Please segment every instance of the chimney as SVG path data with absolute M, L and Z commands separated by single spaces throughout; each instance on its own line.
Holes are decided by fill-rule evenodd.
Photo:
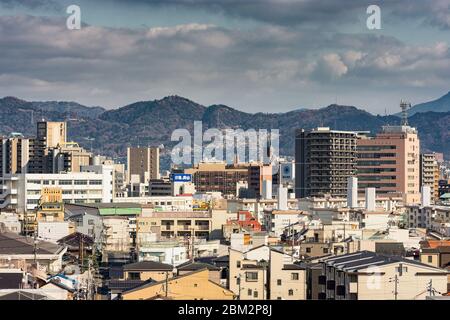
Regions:
M 366 188 L 365 191 L 365 209 L 368 211 L 375 211 L 375 205 L 376 193 L 375 188 Z
M 422 186 L 421 195 L 421 202 L 422 206 L 430 206 L 431 204 L 431 190 L 430 186 Z
M 357 199 L 358 195 L 357 191 L 358 185 L 358 181 L 357 177 L 348 177 L 347 186 L 347 207 L 350 208 L 356 208 L 358 205 Z
M 286 210 L 288 209 L 287 202 L 287 188 L 284 188 L 286 187 L 280 185 L 278 191 L 278 210 Z
M 272 182 L 273 181 L 264 179 L 263 181 L 262 190 L 262 195 L 263 199 L 272 199 Z

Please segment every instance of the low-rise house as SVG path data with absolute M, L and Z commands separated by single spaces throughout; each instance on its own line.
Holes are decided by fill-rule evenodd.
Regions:
M 149 232 L 156 233 L 158 238 L 163 238 L 167 239 L 191 237 L 208 239 L 212 229 L 212 218 L 210 212 L 198 212 L 194 211 L 188 212 L 161 212 L 156 211 L 148 213 L 144 216 L 139 217 L 137 222 L 138 228 L 138 232 Z
M 204 269 L 208 269 L 209 273 L 209 280 L 222 286 L 223 286 L 221 280 L 221 268 L 208 263 L 200 262 L 195 262 L 189 261 L 177 267 L 177 275 L 180 276 L 187 274 L 191 272 Z
M 161 263 L 152 261 L 143 261 L 141 262 L 127 264 L 123 266 L 123 274 L 124 280 L 138 280 L 145 281 L 150 279 L 155 281 L 159 281 L 168 278 L 172 278 L 173 276 L 174 267 L 171 265 Z
M 230 248 L 229 255 L 229 288 L 242 300 L 288 299 L 301 300 L 306 299 L 306 270 L 301 265 L 297 263 L 293 257 L 266 245 L 262 245 L 243 252 L 235 249 Z
M 430 290 L 430 284 L 433 291 L 442 294 L 447 294 L 447 271 L 439 268 L 401 257 L 381 255 L 371 251 L 361 251 L 359 252 L 321 259 L 320 272 L 315 274 L 318 279 L 308 281 L 312 283 L 318 283 L 319 287 L 313 299 L 350 300 L 381 300 L 406 299 L 410 300 L 425 299 Z
M 123 292 L 121 296 L 122 300 L 147 300 L 158 299 L 159 297 L 163 297 L 167 299 L 180 300 L 233 300 L 235 295 L 231 291 L 224 288 L 218 284 L 209 279 L 209 269 L 201 269 L 173 278 L 156 282 L 147 283 L 132 289 Z
M 47 241 L 37 240 L 31 238 L 12 233 L 0 233 L 0 264 L 2 262 L 15 265 L 22 265 L 26 268 L 36 261 L 38 264 L 41 271 L 52 273 L 58 273 L 62 268 L 62 257 L 68 248 Z

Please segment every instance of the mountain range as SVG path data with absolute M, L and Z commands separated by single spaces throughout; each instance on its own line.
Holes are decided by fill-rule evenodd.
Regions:
M 450 112 L 450 92 L 448 92 L 448 93 L 441 97 L 435 100 L 415 105 L 410 109 L 408 111 L 408 115 L 411 116 L 417 113 L 424 112 Z M 396 114 L 396 115 L 400 116 L 400 113 Z
M 88 150 L 92 147 L 96 152 L 121 160 L 125 157 L 127 146 L 144 145 L 158 146 L 162 144 L 166 147 L 161 153 L 167 158 L 172 146 L 177 143 L 169 140 L 174 129 L 185 128 L 192 132 L 194 121 L 198 120 L 203 122 L 203 130 L 209 128 L 276 129 L 280 129 L 280 155 L 294 155 L 294 133 L 297 128 L 309 129 L 320 126 L 325 126 L 340 130 L 370 131 L 374 134 L 384 125 L 398 125 L 401 119 L 395 115 L 382 116 L 373 114 L 353 106 L 333 105 L 318 109 L 301 109 L 283 113 L 248 113 L 223 105 L 204 106 L 185 98 L 177 96 L 169 96 L 159 100 L 138 102 L 113 110 L 107 110 L 101 107 L 90 107 L 81 105 L 75 102 L 29 102 L 13 97 L 0 98 L 0 135 L 8 135 L 12 132 L 19 132 L 26 136 L 34 136 L 36 132 L 36 121 L 42 119 L 50 121 L 68 121 L 68 139 L 78 142 Z M 424 111 L 423 103 L 419 112 L 415 112 L 409 118 L 409 123 L 418 129 L 421 141 L 422 151 L 427 152 L 432 151 L 445 153 L 447 159 L 450 159 L 450 110 L 443 108 L 442 112 Z M 448 94 L 440 101 L 448 101 Z M 429 103 L 436 103 L 439 99 Z

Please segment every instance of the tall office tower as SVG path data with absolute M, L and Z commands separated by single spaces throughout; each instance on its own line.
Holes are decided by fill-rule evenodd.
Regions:
M 141 183 L 146 183 L 153 179 L 159 179 L 159 147 L 127 147 L 127 163 L 128 181 L 131 181 L 131 175 L 138 175 Z
M 0 175 L 3 176 L 6 174 L 14 174 L 27 173 L 28 169 L 29 157 L 29 139 L 17 135 L 8 138 L 4 137 L 0 137 Z
M 301 198 L 313 196 L 321 196 L 327 194 L 345 197 L 347 194 L 347 181 L 349 177 L 356 174 L 356 147 L 357 133 L 355 132 L 330 130 L 330 128 L 324 127 L 320 127 L 308 132 L 303 129 L 296 130 L 295 151 L 295 188 L 296 198 Z
M 431 200 L 436 201 L 439 197 L 439 178 L 440 174 L 439 165 L 435 153 L 426 153 L 420 155 L 420 186 L 429 186 L 431 193 Z
M 400 126 L 386 126 L 382 127 L 382 131 L 374 137 L 369 137 L 361 134 L 357 142 L 358 157 L 357 166 L 358 183 L 359 193 L 363 193 L 366 188 L 376 188 L 376 193 L 385 196 L 403 196 L 405 203 L 417 203 L 420 201 L 419 162 L 420 142 L 416 129 L 406 125 Z
M 30 141 L 30 158 L 29 173 L 49 173 L 53 172 L 53 168 L 52 149 L 66 144 L 67 131 L 65 122 L 51 122 L 41 121 L 37 123 L 37 134 L 36 138 Z

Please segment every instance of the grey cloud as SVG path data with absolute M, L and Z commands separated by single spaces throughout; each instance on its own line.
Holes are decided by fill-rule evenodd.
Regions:
M 314 0 L 212 0 L 127 0 L 126 3 L 136 3 L 159 7 L 180 7 L 195 10 L 200 9 L 215 13 L 220 13 L 234 17 L 251 19 L 267 23 L 289 26 L 301 25 L 315 27 L 332 27 L 338 25 L 353 23 L 362 20 L 363 24 L 367 16 L 366 11 L 367 7 L 372 4 L 379 5 L 382 11 L 383 17 L 389 16 L 393 19 L 409 19 L 418 20 L 425 24 L 446 29 L 450 28 L 450 0 L 435 0 L 431 1 L 417 0 L 397 0 L 364 2 L 360 0 L 342 0 L 336 1 Z M 123 2 L 123 0 L 98 0 L 106 3 Z
M 0 7 L 9 8 L 23 7 L 28 8 L 34 9 L 39 8 L 44 8 L 49 9 L 58 10 L 62 8 L 61 4 L 57 1 L 53 0 L 19 0 L 21 1 L 15 0 L 0 0 Z
M 0 96 L 15 94 L 22 98 L 75 100 L 87 104 L 119 106 L 136 100 L 158 98 L 168 94 L 181 94 L 203 103 L 224 103 L 234 106 L 245 106 L 248 111 L 271 111 L 299 103 L 298 97 L 302 96 L 303 106 L 326 104 L 330 95 L 334 96 L 337 87 L 344 94 L 362 90 L 378 92 L 384 89 L 426 87 L 445 88 L 450 81 L 450 54 L 447 43 L 439 43 L 431 48 L 407 45 L 394 38 L 374 35 L 314 33 L 295 31 L 287 27 L 267 25 L 251 30 L 232 30 L 212 25 L 193 24 L 146 29 L 117 29 L 85 25 L 81 30 L 66 30 L 64 18 L 41 18 L 29 16 L 7 17 L 0 18 Z M 368 105 L 374 109 L 377 105 Z

